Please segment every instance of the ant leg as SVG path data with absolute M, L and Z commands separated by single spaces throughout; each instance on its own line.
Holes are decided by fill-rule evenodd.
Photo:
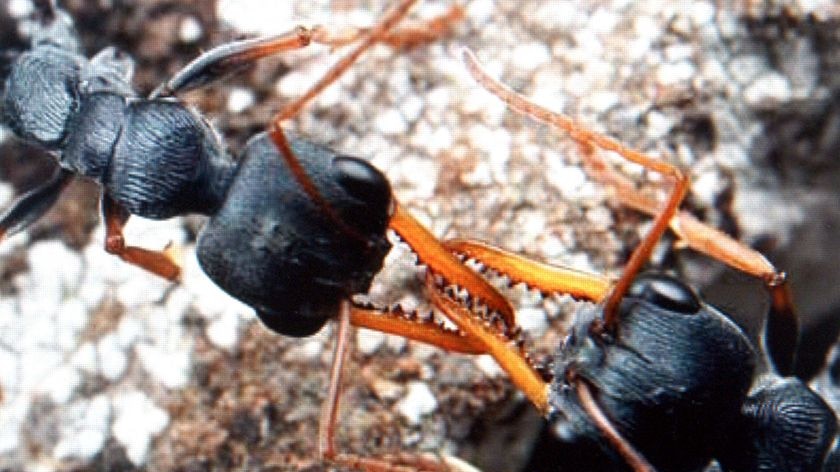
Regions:
M 598 405 L 593 396 L 586 381 L 581 379 L 573 379 L 574 386 L 582 407 L 608 441 L 613 447 L 622 457 L 629 466 L 636 472 L 655 472 L 653 466 L 618 432 Z
M 398 22 L 402 19 L 417 0 L 401 0 L 392 10 L 386 13 L 376 25 L 371 28 L 358 46 L 341 59 L 319 80 L 305 93 L 300 97 L 284 106 L 274 117 L 268 130 L 273 136 L 280 127 L 282 122 L 297 115 L 300 110 L 310 101 L 318 95 L 327 87 L 337 80 L 361 55 L 377 42 L 382 42 Z
M 798 341 L 798 319 L 785 273 L 777 270 L 763 255 L 721 231 L 702 222 L 687 211 L 680 211 L 670 222 L 671 229 L 679 239 L 678 244 L 687 247 L 716 259 L 733 268 L 762 279 L 771 294 L 771 304 L 766 330 L 766 343 L 771 358 L 778 372 L 783 375 L 792 375 Z M 649 215 L 656 215 L 660 205 L 656 199 L 643 193 L 625 176 L 618 173 L 601 158 L 594 153 L 589 146 L 585 146 L 582 154 L 586 170 L 597 180 L 613 188 L 615 195 L 623 205 Z
M 465 48 L 463 56 L 465 64 L 474 78 L 480 85 L 503 101 L 513 110 L 566 132 L 577 141 L 619 154 L 623 158 L 671 178 L 675 182 L 665 206 L 655 216 L 651 229 L 631 255 L 622 274 L 605 302 L 603 310 L 604 315 L 603 330 L 614 331 L 618 322 L 618 306 L 642 266 L 648 261 L 655 246 L 669 226 L 688 190 L 689 178 L 677 167 L 630 149 L 611 139 L 582 127 L 564 115 L 551 111 L 532 102 L 491 77 L 481 68 L 472 52 Z
M 350 341 L 352 312 L 352 308 L 349 301 L 343 301 L 337 321 L 337 331 L 327 397 L 322 407 L 319 425 L 318 448 L 319 459 L 341 466 L 371 472 L 419 472 L 417 467 L 398 465 L 386 458 L 382 459 L 363 457 L 354 454 L 338 453 L 335 444 L 335 434 L 339 407 L 342 373 L 347 354 Z M 406 455 L 400 455 L 400 462 L 413 463 L 425 465 L 424 469 L 433 472 L 445 472 L 450 470 L 445 464 L 424 459 L 418 456 Z
M 322 407 L 319 425 L 318 452 L 320 458 L 330 460 L 337 455 L 334 440 L 339 404 L 341 378 L 348 348 L 351 329 L 350 320 L 350 309 L 348 301 L 342 301 L 337 321 L 337 329 L 327 397 Z
M 6 237 L 14 234 L 24 229 L 36 221 L 42 216 L 54 205 L 60 194 L 73 178 L 74 174 L 59 167 L 48 181 L 18 198 L 12 205 L 0 218 L 0 241 Z
M 664 206 L 632 190 L 632 185 L 622 185 L 619 192 L 628 204 L 654 216 L 652 228 L 632 254 L 621 277 L 604 305 L 604 329 L 611 330 L 616 327 L 618 305 L 641 267 L 649 258 L 654 247 L 669 226 L 689 245 L 740 270 L 761 277 L 771 292 L 771 310 L 768 318 L 766 342 L 770 356 L 780 374 L 789 374 L 793 369 L 798 339 L 798 320 L 784 273 L 777 271 L 764 257 L 728 236 L 698 221 L 686 212 L 679 211 L 679 207 L 687 192 L 689 184 L 689 178 L 676 167 L 631 150 L 609 138 L 582 128 L 567 117 L 534 104 L 489 76 L 480 66 L 471 51 L 464 50 L 464 61 L 478 83 L 505 102 L 514 110 L 567 132 L 583 146 L 585 156 L 593 163 L 594 147 L 615 152 L 625 159 L 672 178 L 674 185 Z M 623 181 L 612 177 L 614 183 Z
M 106 227 L 105 251 L 116 256 L 129 263 L 137 266 L 163 278 L 173 281 L 177 280 L 180 274 L 180 267 L 175 261 L 173 255 L 165 251 L 154 251 L 132 246 L 126 246 L 122 230 L 130 216 L 126 210 L 109 196 L 103 192 L 101 200 L 101 209 Z
M 150 94 L 149 99 L 173 96 L 177 94 L 205 86 L 239 71 L 258 60 L 282 52 L 304 48 L 312 43 L 320 44 L 336 48 L 350 44 L 372 33 L 372 28 L 361 28 L 335 33 L 331 32 L 323 26 L 316 26 L 309 28 L 299 26 L 292 31 L 282 34 L 236 41 L 218 46 L 202 54 L 179 71 L 169 80 L 159 86 Z M 421 26 L 415 26 L 387 33 L 374 41 L 385 43 L 396 49 L 410 48 L 426 42 L 430 42 L 445 34 L 453 23 L 464 17 L 463 7 L 453 5 L 447 13 L 426 22 Z M 335 79 L 344 71 L 337 72 Z
M 609 292 L 611 281 L 605 277 L 573 269 L 542 263 L 479 241 L 454 239 L 443 242 L 443 246 L 452 253 L 479 262 L 486 267 L 507 277 L 514 283 L 523 283 L 546 294 L 556 293 L 569 295 L 576 299 L 597 302 L 602 301 Z
M 463 19 L 465 13 L 463 7 L 459 5 L 453 5 L 447 12 L 439 16 L 423 22 L 419 25 L 412 25 L 387 33 L 380 41 L 395 49 L 410 49 L 434 41 L 447 34 L 453 24 Z M 323 36 L 319 37 L 319 43 L 329 45 L 335 49 L 352 43 L 370 33 L 371 28 L 351 28 L 332 35 L 325 31 Z

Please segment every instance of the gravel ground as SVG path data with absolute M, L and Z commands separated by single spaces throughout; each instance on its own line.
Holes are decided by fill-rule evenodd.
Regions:
M 563 111 L 637 149 L 664 156 L 688 169 L 695 183 L 687 207 L 707 221 L 768 252 L 791 276 L 805 321 L 826 348 L 836 340 L 839 262 L 833 245 L 840 217 L 837 203 L 840 69 L 840 13 L 831 1 L 767 2 L 602 2 L 476 0 L 464 2 L 466 17 L 448 36 L 433 44 L 398 53 L 379 46 L 287 127 L 347 153 L 369 158 L 391 181 L 397 198 L 437 236 L 478 238 L 545 261 L 616 276 L 648 219 L 622 208 L 582 172 L 575 145 L 564 136 L 511 113 L 468 78 L 456 54 L 466 45 L 503 81 L 546 106 Z M 102 249 L 103 230 L 96 217 L 96 186 L 77 181 L 39 224 L 0 245 L 0 468 L 7 470 L 322 470 L 314 458 L 318 410 L 326 391 L 332 327 L 306 340 L 283 339 L 264 330 L 245 307 L 218 291 L 198 269 L 192 249 L 202 219 L 193 217 L 157 222 L 132 219 L 126 230 L 128 240 L 155 249 L 172 242 L 183 249 L 184 281 L 173 286 L 108 256 Z M 348 369 L 339 434 L 341 447 L 359 453 L 426 451 L 457 455 L 485 470 L 543 470 L 544 459 L 528 462 L 541 422 L 490 360 L 449 354 L 389 336 L 359 331 Z M 137 59 L 136 87 L 145 94 L 201 51 L 241 35 L 289 29 L 294 23 L 368 26 L 382 9 L 382 2 L 351 0 L 325 2 L 115 0 L 111 2 L 66 1 L 89 54 L 114 43 Z M 264 126 L 274 110 L 312 83 L 337 56 L 318 47 L 263 61 L 250 72 L 184 98 L 208 116 L 226 138 L 232 153 Z M 755 322 L 767 306 L 760 285 L 665 243 L 654 262 L 705 288 L 715 301 Z M 505 291 L 515 302 L 537 361 L 548 362 L 576 305 L 563 297 L 544 299 L 518 286 Z M 51 161 L 47 155 L 0 135 L 0 201 L 6 201 L 50 175 Z M 418 272 L 407 249 L 397 246 L 370 291 L 373 301 L 424 308 Z M 27 0 L 0 0 L 0 52 L 25 48 Z M 441 14 L 451 3 L 423 1 L 409 21 Z M 824 353 L 813 340 L 803 357 L 815 359 L 802 369 L 818 370 Z M 616 162 L 627 173 L 649 183 L 636 167 Z

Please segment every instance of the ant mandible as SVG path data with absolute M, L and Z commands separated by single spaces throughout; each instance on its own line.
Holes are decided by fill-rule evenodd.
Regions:
M 93 179 L 102 186 L 101 209 L 106 229 L 105 250 L 130 263 L 169 280 L 177 280 L 181 269 L 169 253 L 127 245 L 122 230 L 131 215 L 159 220 L 195 212 L 210 217 L 198 236 L 196 252 L 200 266 L 219 287 L 253 308 L 264 325 L 281 335 L 306 336 L 317 332 L 331 319 L 339 319 L 330 388 L 322 416 L 318 452 L 323 459 L 349 467 L 386 471 L 404 469 L 390 461 L 337 453 L 334 440 L 341 369 L 351 325 L 392 333 L 458 352 L 485 352 L 476 340 L 414 314 L 361 306 L 350 300 L 354 294 L 367 292 L 390 247 L 385 233 L 390 228 L 415 251 L 419 261 L 450 284 L 465 288 L 504 324 L 513 326 L 513 308 L 494 288 L 460 262 L 395 201 L 385 175 L 366 162 L 301 138 L 287 138 L 281 125 L 338 78 L 371 46 L 380 42 L 399 48 L 436 38 L 463 14 L 459 6 L 419 28 L 394 29 L 417 0 L 400 0 L 372 28 L 336 35 L 322 27 L 299 27 L 287 34 L 232 42 L 203 53 L 144 99 L 131 87 L 132 60 L 109 47 L 89 59 L 82 54 L 70 17 L 51 0 L 35 2 L 40 25 L 33 35 L 31 48 L 14 60 L 1 97 L 3 122 L 23 140 L 49 150 L 60 166 L 50 180 L 16 200 L 0 219 L 0 239 L 28 227 L 53 206 L 68 183 L 77 176 Z M 179 93 L 209 84 L 261 58 L 313 43 L 335 47 L 358 43 L 301 97 L 285 106 L 272 120 L 266 132 L 252 137 L 239 157 L 233 160 L 208 122 L 176 98 Z M 400 462 L 412 463 L 410 456 Z
M 429 279 L 430 295 L 462 332 L 483 344 L 516 385 L 549 421 L 560 439 L 587 460 L 584 470 L 631 469 L 638 472 L 658 470 L 677 471 L 697 470 L 716 460 L 726 471 L 823 470 L 838 459 L 837 417 L 825 401 L 798 379 L 789 377 L 796 346 L 796 330 L 780 331 L 779 326 L 795 327 L 797 323 L 785 278 L 762 255 L 678 210 L 690 183 L 680 169 L 635 151 L 532 102 L 490 77 L 467 49 L 463 60 L 476 82 L 514 110 L 572 135 L 599 178 L 613 184 L 621 184 L 622 201 L 655 216 L 651 229 L 631 255 L 620 278 L 614 282 L 605 277 L 544 264 L 474 240 L 450 240 L 443 244 L 454 253 L 478 262 L 480 266 L 547 294 L 566 294 L 598 304 L 581 309 L 554 360 L 554 379 L 545 381 L 509 335 L 483 323 L 459 302 L 458 294 Z M 773 296 L 764 341 L 766 350 L 755 347 L 742 330 L 720 311 L 702 301 L 687 285 L 672 276 L 639 272 L 669 225 L 691 247 L 764 280 Z M 665 207 L 639 194 L 627 181 L 610 172 L 595 154 L 598 149 L 612 152 L 675 181 Z

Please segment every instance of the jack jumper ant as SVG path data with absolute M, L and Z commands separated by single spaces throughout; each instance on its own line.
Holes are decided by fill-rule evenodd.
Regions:
M 35 2 L 39 23 L 29 48 L 14 60 L 0 99 L 3 122 L 23 141 L 47 149 L 60 165 L 49 181 L 18 198 L 0 218 L 0 239 L 26 228 L 53 206 L 68 183 L 78 175 L 96 181 L 102 187 L 101 208 L 106 228 L 105 249 L 125 261 L 169 280 L 178 280 L 181 270 L 171 254 L 128 245 L 121 232 L 131 214 L 156 220 L 193 213 L 210 217 L 199 233 L 196 252 L 200 266 L 219 288 L 253 308 L 264 325 L 276 333 L 298 337 L 314 334 L 333 318 L 339 322 L 330 386 L 321 419 L 318 449 L 319 458 L 337 465 L 373 471 L 407 470 L 396 463 L 425 464 L 425 459 L 405 454 L 392 461 L 339 453 L 334 444 L 340 377 L 351 325 L 399 335 L 457 352 L 484 353 L 479 342 L 415 313 L 356 304 L 350 297 L 367 291 L 390 246 L 385 234 L 389 228 L 411 247 L 421 264 L 453 285 L 462 287 L 508 325 L 513 325 L 513 308 L 501 294 L 457 259 L 395 201 L 385 175 L 364 160 L 342 154 L 302 138 L 288 137 L 280 126 L 344 73 L 369 47 L 381 42 L 397 48 L 430 41 L 444 33 L 463 13 L 459 6 L 417 28 L 394 29 L 417 0 L 402 0 L 391 7 L 371 28 L 335 34 L 323 27 L 299 27 L 285 34 L 231 42 L 205 52 L 146 97 L 137 96 L 131 85 L 132 61 L 110 46 L 89 59 L 81 52 L 70 17 L 52 0 Z M 208 122 L 176 98 L 179 93 L 210 84 L 261 58 L 311 45 L 355 46 L 298 99 L 281 108 L 265 131 L 251 138 L 237 159 L 231 157 Z
M 632 253 L 619 280 L 544 264 L 475 240 L 448 240 L 443 244 L 454 253 L 480 264 L 479 271 L 491 271 L 546 294 L 563 294 L 598 304 L 581 308 L 554 359 L 554 378 L 546 382 L 511 336 L 480 320 L 460 303 L 458 294 L 428 279 L 436 306 L 448 306 L 447 315 L 466 335 L 478 340 L 549 422 L 560 441 L 575 449 L 585 460 L 582 470 L 687 471 L 700 470 L 715 460 L 724 471 L 785 471 L 832 470 L 840 457 L 837 418 L 826 402 L 801 381 L 790 376 L 796 349 L 797 322 L 784 274 L 779 272 L 761 255 L 678 209 L 689 187 L 688 178 L 676 167 L 623 146 L 525 98 L 489 76 L 467 48 L 463 59 L 474 80 L 513 110 L 569 134 L 575 140 L 598 179 L 620 187 L 622 203 L 654 216 L 652 228 Z M 668 275 L 640 272 L 656 244 L 669 226 L 688 246 L 764 280 L 772 299 L 762 346 L 755 346 L 727 316 L 704 302 L 685 283 Z M 611 172 L 595 153 L 606 150 L 669 178 L 674 183 L 666 204 L 639 194 L 627 179 Z M 557 465 L 562 468 L 564 458 L 558 455 Z

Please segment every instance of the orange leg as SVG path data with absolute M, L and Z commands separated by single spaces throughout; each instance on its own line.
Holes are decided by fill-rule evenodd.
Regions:
M 527 355 L 510 339 L 494 331 L 446 293 L 434 289 L 430 294 L 436 306 L 442 309 L 448 318 L 454 322 L 468 337 L 473 338 L 485 345 L 487 351 L 505 371 L 517 387 L 534 405 L 545 416 L 549 411 L 549 384 L 542 379 L 528 359 Z M 569 380 L 574 385 L 582 406 L 604 436 L 616 449 L 635 472 L 654 472 L 653 468 L 647 461 L 613 426 L 597 404 L 584 380 L 574 378 Z
M 397 49 L 408 49 L 432 42 L 447 34 L 454 24 L 461 20 L 464 15 L 464 9 L 459 5 L 454 5 L 444 14 L 426 21 L 419 25 L 406 26 L 394 31 L 389 32 L 379 41 Z M 317 37 L 319 43 L 329 45 L 336 48 L 351 44 L 370 33 L 371 28 L 352 28 L 335 34 L 325 31 Z
M 370 28 L 362 28 L 333 32 L 322 26 L 316 26 L 309 28 L 299 26 L 288 33 L 264 37 L 253 38 L 227 43 L 212 49 L 202 54 L 179 71 L 169 80 L 161 85 L 150 95 L 151 99 L 175 95 L 193 89 L 204 86 L 238 71 L 260 59 L 283 52 L 304 48 L 314 43 L 338 48 L 368 37 L 375 32 Z M 396 49 L 404 49 L 433 41 L 446 34 L 453 24 L 463 17 L 463 9 L 459 6 L 453 6 L 448 12 L 421 25 L 405 28 L 395 31 L 385 31 L 359 52 L 359 55 L 374 42 L 382 42 Z M 355 57 L 341 69 L 328 74 L 330 83 L 339 77 L 352 63 Z
M 384 40 L 398 22 L 402 19 L 417 0 L 401 0 L 392 10 L 385 14 L 377 24 L 369 30 L 367 34 L 358 46 L 341 59 L 319 80 L 306 92 L 302 96 L 288 104 L 275 115 L 269 128 L 269 132 L 273 135 L 279 130 L 282 122 L 297 115 L 304 106 L 340 77 L 350 67 L 355 63 L 362 54 L 375 44 Z M 329 40 L 329 36 L 322 32 L 324 42 Z
M 595 146 L 601 149 L 615 152 L 627 160 L 669 177 L 675 182 L 666 204 L 655 216 L 652 227 L 631 255 L 620 278 L 615 284 L 604 306 L 604 330 L 614 331 L 617 325 L 618 306 L 639 271 L 648 260 L 655 246 L 667 229 L 670 222 L 676 213 L 687 192 L 689 185 L 689 178 L 676 167 L 659 160 L 653 159 L 639 152 L 630 149 L 611 139 L 583 128 L 566 116 L 549 110 L 530 101 L 489 76 L 480 66 L 475 57 L 469 50 L 464 50 L 464 60 L 469 71 L 480 85 L 501 99 L 513 110 L 567 132 L 577 141 Z
M 582 379 L 573 379 L 577 395 L 583 408 L 601 432 L 632 469 L 637 472 L 655 472 L 653 466 L 618 432 L 598 405 L 593 396 L 587 383 Z
M 165 251 L 154 251 L 132 246 L 126 246 L 122 230 L 130 215 L 125 209 L 103 192 L 101 203 L 101 207 L 106 226 L 106 233 L 105 250 L 109 253 L 116 255 L 128 263 L 135 265 L 163 278 L 174 281 L 180 277 L 180 267 L 175 261 L 173 256 Z
M 783 375 L 791 375 L 795 362 L 795 355 L 798 344 L 798 319 L 785 273 L 777 270 L 763 255 L 726 234 L 700 221 L 687 211 L 680 211 L 670 220 L 670 227 L 679 239 L 679 244 L 693 249 L 716 259 L 738 270 L 762 279 L 770 292 L 771 296 L 771 310 L 768 317 L 766 343 L 772 359 L 779 373 Z M 585 168 L 593 177 L 614 189 L 615 195 L 623 205 L 650 215 L 656 215 L 659 211 L 660 203 L 656 198 L 642 193 L 627 177 L 618 173 L 588 146 L 582 146 Z
M 364 311 L 351 306 L 350 301 L 344 301 L 337 320 L 337 329 L 333 360 L 330 371 L 330 380 L 327 397 L 322 407 L 319 427 L 318 450 L 320 459 L 347 468 L 369 472 L 447 472 L 451 470 L 444 460 L 430 459 L 420 455 L 404 454 L 379 458 L 363 457 L 358 455 L 338 452 L 335 443 L 335 436 L 339 406 L 342 373 L 350 341 L 351 324 L 364 325 L 360 320 L 364 320 L 367 315 Z M 443 333 L 443 328 L 433 326 Z M 375 317 L 382 315 L 371 315 Z

